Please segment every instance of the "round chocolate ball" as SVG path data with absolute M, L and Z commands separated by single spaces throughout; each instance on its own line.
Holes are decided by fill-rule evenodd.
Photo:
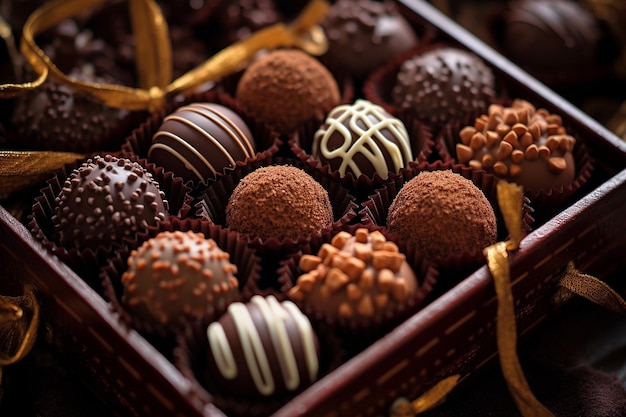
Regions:
M 395 84 L 392 91 L 392 102 L 395 106 L 421 120 L 434 125 L 441 125 L 453 120 L 464 119 L 470 117 L 476 117 L 486 110 L 495 93 L 495 84 L 493 72 L 479 57 L 472 53 L 458 48 L 447 47 L 435 49 L 413 57 L 403 62 L 398 71 Z
M 339 0 L 331 6 L 328 14 L 321 24 L 325 30 L 329 43 L 328 51 L 323 57 L 325 63 L 332 69 L 359 79 L 363 79 L 378 67 L 390 61 L 397 55 L 407 51 L 417 45 L 418 41 L 417 36 L 406 19 L 399 13 L 395 4 L 389 1 L 357 0 Z
M 576 71 L 585 70 L 598 66 L 599 46 L 602 36 L 602 31 L 599 22 L 591 12 L 579 2 L 570 0 L 517 0 L 509 3 L 502 16 L 502 32 L 499 36 L 501 47 L 505 55 L 513 61 L 531 72 L 552 76 L 559 73 L 572 73 Z
M 471 181 L 449 170 L 422 172 L 407 182 L 400 190 L 389 207 L 387 218 L 387 227 L 401 238 L 415 245 L 430 257 L 446 258 L 452 255 L 478 251 L 496 242 L 497 236 L 497 222 L 493 208 L 481 190 Z
M 376 174 L 385 179 L 389 177 L 389 171 L 396 174 L 413 159 L 413 155 L 407 130 L 402 121 L 394 117 L 381 107 L 363 99 L 359 99 L 354 104 L 337 106 L 328 115 L 323 125 L 316 131 L 312 148 L 312 155 L 324 164 L 328 164 L 333 171 L 337 171 L 342 178 L 349 174 L 357 178 L 362 175 L 372 178 Z
M 221 249 L 213 239 L 207 239 L 202 233 L 174 231 L 161 233 L 145 242 L 137 249 L 132 251 L 128 260 L 128 268 L 123 274 L 121 280 L 123 286 L 122 303 L 130 314 L 137 319 L 158 328 L 169 330 L 179 328 L 192 319 L 207 313 L 210 308 L 223 307 L 239 295 L 239 285 L 236 277 L 237 267 L 231 263 L 229 254 Z
M 459 134 L 461 143 L 456 144 L 456 155 L 459 162 L 478 170 L 484 170 L 508 181 L 519 184 L 531 192 L 546 191 L 574 182 L 576 169 L 573 149 L 576 142 L 575 138 L 567 133 L 560 116 L 550 113 L 545 109 L 537 109 L 527 101 L 518 99 L 514 101 L 510 107 L 498 105 L 491 105 L 488 113 L 477 119 L 474 125 L 464 127 Z
M 166 117 L 152 139 L 152 144 L 148 152 L 148 160 L 185 179 L 200 182 L 215 178 L 227 168 L 233 168 L 238 161 L 243 161 L 255 155 L 255 143 L 252 135 L 246 123 L 239 115 L 229 108 L 220 104 L 198 102 L 183 106 Z
M 397 244 L 387 240 L 381 232 L 369 232 L 366 228 L 356 229 L 354 236 L 347 232 L 341 232 L 334 236 L 331 243 L 324 244 L 316 255 L 302 255 L 298 268 L 303 272 L 288 293 L 291 298 L 327 318 L 365 322 L 383 318 L 408 301 L 418 288 L 418 281 L 404 254 L 400 253 Z
M 333 221 L 333 213 L 327 192 L 319 183 L 303 170 L 292 166 L 278 165 L 259 168 L 244 177 L 235 188 L 227 203 L 226 212 L 226 222 L 228 227 L 241 233 L 262 239 L 275 238 L 282 239 L 286 238 L 295 239 L 329 227 Z
M 61 245 L 81 249 L 89 248 L 94 249 L 99 246 L 107 248 L 113 244 L 121 244 L 124 238 L 134 239 L 138 233 L 166 219 L 168 204 L 158 184 L 147 170 L 137 162 L 108 155 L 102 156 L 96 155 L 74 170 L 65 181 L 61 191 L 55 200 L 56 206 L 52 220 Z
M 226 313 L 208 326 L 206 333 L 208 340 L 208 357 L 206 373 L 207 384 L 222 393 L 239 396 L 248 399 L 256 399 L 281 396 L 299 391 L 314 382 L 318 377 L 320 356 L 318 340 L 309 320 L 292 301 L 279 301 L 272 295 L 264 297 L 255 294 L 248 303 L 236 302 L 230 304 Z
M 271 51 L 251 64 L 244 72 L 237 86 L 236 97 L 246 110 L 273 127 L 280 133 L 285 134 L 293 132 L 303 123 L 315 118 L 322 120 L 328 111 L 340 103 L 340 95 L 338 85 L 330 72 L 318 60 L 299 50 L 284 49 Z

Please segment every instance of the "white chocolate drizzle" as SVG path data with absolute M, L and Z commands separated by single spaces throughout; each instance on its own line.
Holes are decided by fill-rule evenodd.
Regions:
M 355 155 L 362 153 L 382 178 L 387 178 L 389 171 L 397 173 L 413 159 L 408 132 L 402 121 L 389 115 L 382 107 L 363 99 L 357 99 L 355 103 L 337 106 L 328 114 L 324 126 L 315 133 L 313 148 L 313 157 L 321 156 L 327 160 L 338 158 L 342 161 L 337 170 L 343 178 L 349 169 L 358 178 L 363 172 L 354 159 Z M 328 145 L 331 138 L 336 137 L 337 133 L 343 138 L 343 142 L 338 146 L 330 149 Z M 383 130 L 388 130 L 395 140 L 391 140 L 384 135 Z M 388 166 L 385 157 L 386 153 L 390 158 L 393 166 Z M 344 121 L 348 121 L 348 126 L 344 125 Z M 352 140 L 355 135 L 357 140 Z
M 287 320 L 294 320 L 299 333 L 304 351 L 304 358 L 311 382 L 315 380 L 318 371 L 319 365 L 313 330 L 308 318 L 300 311 L 296 305 L 289 301 L 278 302 L 275 297 L 271 296 L 264 297 L 257 295 L 250 300 L 259 310 L 269 330 L 270 340 L 278 358 L 282 377 L 286 388 L 291 391 L 297 389 L 301 384 L 296 354 L 290 341 L 287 325 Z M 262 394 L 268 396 L 275 392 L 276 386 L 267 354 L 263 346 L 261 337 L 250 314 L 249 308 L 244 303 L 234 302 L 229 307 L 227 313 L 233 317 L 233 321 L 244 354 L 245 364 L 240 364 L 247 368 L 258 391 Z M 207 327 L 207 335 L 211 353 L 218 368 L 223 377 L 227 379 L 235 379 L 238 374 L 237 364 L 227 336 L 221 323 L 213 322 Z

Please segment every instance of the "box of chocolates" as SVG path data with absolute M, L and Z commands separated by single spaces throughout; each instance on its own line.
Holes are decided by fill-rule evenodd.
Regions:
M 447 392 L 503 352 L 497 342 L 503 330 L 522 336 L 573 296 L 559 282 L 572 268 L 606 280 L 624 267 L 611 261 L 625 250 L 626 144 L 607 128 L 528 72 L 513 52 L 488 44 L 423 0 L 374 1 L 370 0 L 239 2 L 225 0 L 203 4 L 144 1 L 130 2 L 57 2 L 9 7 L 6 25 L 23 33 L 20 55 L 26 62 L 4 86 L 2 129 L 3 174 L 0 231 L 2 251 L 0 294 L 15 297 L 26 287 L 34 289 L 41 309 L 40 337 L 74 360 L 80 378 L 121 415 L 196 416 L 381 416 L 399 412 L 399 398 L 412 414 L 422 411 L 415 401 L 435 387 Z M 506 328 L 500 309 L 505 301 L 495 290 L 502 281 L 511 294 L 512 327 Z M 512 16 L 488 22 L 520 39 Z M 602 49 L 602 68 L 620 59 L 617 49 Z M 586 80 L 605 73 L 588 70 Z

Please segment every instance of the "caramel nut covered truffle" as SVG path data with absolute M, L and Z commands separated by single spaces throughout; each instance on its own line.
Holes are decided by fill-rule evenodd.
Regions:
M 390 241 L 379 231 L 370 232 L 365 228 L 359 228 L 353 236 L 347 232 L 339 232 L 330 243 L 324 244 L 316 255 L 304 255 L 300 258 L 299 267 L 303 273 L 289 291 L 289 296 L 296 301 L 310 306 L 327 317 L 352 320 L 371 320 L 377 317 L 381 317 L 399 305 L 405 303 L 417 291 L 418 281 L 413 271 L 396 244 Z
M 301 236 L 305 236 L 330 226 L 333 221 L 333 212 L 327 191 L 312 177 L 301 169 L 286 165 L 260 167 L 244 177 L 235 188 L 226 205 L 226 223 L 229 228 L 243 234 L 264 239 L 273 238 L 282 239 L 287 238 L 296 239 Z
M 544 109 L 537 109 L 529 102 L 519 99 L 514 101 L 511 107 L 499 105 L 490 105 L 488 113 L 475 120 L 474 126 L 466 126 L 460 132 L 461 143 L 456 144 L 456 154 L 458 162 L 468 165 L 475 169 L 483 169 L 499 177 L 523 186 L 527 190 L 534 192 L 560 187 L 574 181 L 576 171 L 573 151 L 576 139 L 567 133 L 559 116 L 551 113 Z
M 461 120 L 467 117 L 475 117 L 485 112 L 495 92 L 495 80 L 492 70 L 475 54 L 458 48 L 447 47 L 433 49 L 408 59 L 402 63 L 398 71 L 395 84 L 392 90 L 392 103 L 398 108 L 429 124 L 440 125 L 452 120 Z
M 123 288 L 122 303 L 131 315 L 139 320 L 150 323 L 157 327 L 174 328 L 195 317 L 200 317 L 212 307 L 223 305 L 232 300 L 239 294 L 239 285 L 236 277 L 237 267 L 231 263 L 229 254 L 219 248 L 213 239 L 207 239 L 202 233 L 174 231 L 161 233 L 145 242 L 137 249 L 132 251 L 128 259 L 128 268 L 121 277 Z
M 395 56 L 409 50 L 417 45 L 418 41 L 417 36 L 406 19 L 399 13 L 395 4 L 391 1 L 353 0 L 339 0 L 331 6 L 328 14 L 322 23 L 329 41 L 329 49 L 323 58 L 334 71 L 340 71 L 358 79 L 363 79 L 376 68 L 390 61 Z
M 300 124 L 315 118 L 322 120 L 328 111 L 340 103 L 340 93 L 337 83 L 330 72 L 319 61 L 302 51 L 289 49 L 273 50 L 251 64 L 244 72 L 237 86 L 236 93 L 236 98 L 248 112 L 276 128 L 279 133 L 285 134 L 295 131 Z
M 471 181 L 449 170 L 431 171 L 424 171 L 404 184 L 390 205 L 387 216 L 387 227 L 403 239 L 414 244 L 427 255 L 444 259 L 452 255 L 481 250 L 497 241 L 497 221 L 493 208 L 481 190 Z
M 102 156 L 96 155 L 74 170 L 65 181 L 62 189 L 55 200 L 56 205 L 52 221 L 62 246 L 71 246 L 81 249 L 89 248 L 94 249 L 99 246 L 108 247 L 113 244 L 121 244 L 124 238 L 135 238 L 137 233 L 166 219 L 167 215 L 168 203 L 159 185 L 145 168 L 137 162 L 124 158 L 119 158 L 109 155 Z
M 213 103 L 204 103 L 196 102 L 179 108 L 165 118 L 152 139 L 152 144 L 148 152 L 148 160 L 185 179 L 197 182 L 204 182 L 208 179 L 215 179 L 217 174 L 222 173 L 224 169 L 234 167 L 237 161 L 243 161 L 255 155 L 255 142 L 249 128 L 241 116 L 225 106 Z
M 206 377 L 208 385 L 224 395 L 236 395 L 246 399 L 263 399 L 280 397 L 297 392 L 308 386 L 317 379 L 320 366 L 320 355 L 318 339 L 309 320 L 293 302 L 287 300 L 280 302 L 273 295 L 266 296 L 254 295 L 248 303 L 236 302 L 229 305 L 226 313 L 209 325 L 206 331 L 208 346 Z
M 337 106 L 328 115 L 324 123 L 317 131 L 314 136 L 312 155 L 324 164 L 329 164 L 332 170 L 339 172 L 341 179 L 350 173 L 356 178 L 362 175 L 372 178 L 376 174 L 387 180 L 390 171 L 396 174 L 413 159 L 413 155 L 407 130 L 403 122 L 399 119 L 394 117 L 381 107 L 363 99 L 359 99 L 354 104 Z

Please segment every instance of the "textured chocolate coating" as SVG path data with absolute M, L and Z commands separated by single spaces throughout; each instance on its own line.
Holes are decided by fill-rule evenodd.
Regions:
M 509 181 L 514 182 L 533 192 L 557 188 L 575 180 L 575 161 L 572 153 L 576 140 L 568 134 L 562 124 L 560 116 L 551 114 L 545 109 L 537 109 L 530 103 L 524 100 L 515 100 L 511 107 L 495 105 L 489 106 L 489 112 L 476 120 L 474 126 L 467 126 L 460 131 L 461 143 L 456 145 L 457 160 L 476 169 L 483 169 Z
M 494 76 L 490 68 L 478 57 L 472 53 L 458 48 L 447 47 L 431 50 L 411 58 L 402 63 L 396 77 L 396 82 L 392 91 L 392 103 L 399 108 L 428 123 L 439 125 L 446 123 L 452 120 L 478 116 L 486 110 L 492 97 L 495 93 L 495 85 Z
M 82 94 L 74 91 L 68 86 L 58 84 L 51 80 L 47 80 L 42 86 L 23 95 L 16 100 L 11 122 L 14 136 L 20 140 L 20 146 L 36 149 L 81 152 L 93 152 L 97 149 L 90 149 L 89 145 L 93 136 L 103 134 L 120 125 L 123 119 L 127 115 L 127 111 L 109 107 Z
M 409 163 L 413 158 L 409 137 L 405 126 L 401 120 L 394 117 L 381 107 L 363 99 L 359 99 L 353 105 L 341 105 L 333 109 L 328 115 L 324 124 L 315 132 L 312 150 L 312 155 L 324 164 L 329 164 L 332 170 L 338 171 L 342 178 L 349 173 L 356 177 L 363 175 L 371 178 L 377 173 L 381 178 L 386 179 L 390 172 L 397 173 Z
M 107 247 L 115 243 L 121 243 L 124 237 L 134 238 L 138 232 L 144 230 L 158 222 L 166 219 L 168 204 L 158 184 L 147 170 L 138 163 L 122 158 L 117 158 L 110 155 L 101 156 L 97 155 L 74 170 L 66 180 L 61 191 L 55 200 L 56 206 L 52 219 L 61 245 L 75 247 L 81 249 L 102 246 Z
M 208 385 L 222 392 L 250 399 L 273 397 L 296 392 L 306 387 L 317 379 L 319 368 L 319 351 L 318 340 L 308 319 L 292 301 L 279 301 L 272 295 L 265 297 L 255 294 L 248 303 L 235 302 L 228 307 L 228 311 L 215 322 L 211 323 L 207 329 L 208 346 L 207 377 Z
M 406 183 L 393 200 L 388 210 L 387 227 L 402 238 L 414 244 L 430 257 L 446 258 L 451 255 L 481 250 L 497 241 L 497 222 L 493 208 L 481 190 L 474 183 L 460 175 L 447 170 L 442 171 L 422 172 Z
M 148 157 L 150 161 L 187 180 L 204 182 L 208 179 L 213 179 L 226 168 L 231 168 L 235 166 L 237 161 L 242 161 L 255 155 L 255 143 L 249 128 L 239 115 L 230 109 L 222 105 L 210 103 L 193 103 L 179 108 L 173 113 L 167 116 L 158 130 L 152 138 L 152 144 L 148 152 Z
M 333 220 L 333 213 L 327 191 L 309 175 L 301 169 L 291 166 L 276 165 L 260 168 L 250 173 L 239 182 L 229 199 L 226 209 L 226 222 L 228 227 L 241 233 L 265 239 L 273 237 L 280 239 L 285 238 L 295 239 L 323 229 L 331 225 Z
M 502 17 L 502 38 L 501 45 L 505 55 L 518 64 L 533 72 L 550 73 L 570 72 L 593 68 L 597 63 L 602 32 L 598 22 L 592 13 L 580 3 L 572 0 L 520 0 L 511 2 Z
M 277 129 L 279 133 L 287 134 L 294 131 L 302 123 L 314 118 L 323 119 L 328 111 L 339 104 L 340 98 L 338 85 L 330 72 L 316 59 L 299 50 L 291 50 L 287 49 L 270 52 L 250 65 L 243 74 L 237 86 L 236 95 L 237 100 L 250 112 Z
M 409 50 L 418 44 L 417 36 L 405 18 L 400 15 L 395 4 L 389 1 L 357 0 L 340 0 L 333 4 L 322 24 L 329 41 L 329 48 L 324 58 L 333 71 L 337 70 L 357 78 L 363 79 L 372 71 L 378 67 L 390 61 L 395 56 Z
M 161 233 L 146 242 L 136 250 L 132 251 L 128 260 L 128 268 L 123 274 L 121 279 L 123 287 L 122 303 L 130 314 L 155 326 L 181 326 L 194 317 L 200 317 L 208 311 L 210 306 L 215 307 L 220 306 L 234 299 L 238 294 L 237 267 L 231 263 L 229 254 L 218 247 L 214 239 L 208 239 L 201 233 L 175 231 Z
M 298 266 L 303 273 L 289 292 L 289 296 L 295 300 L 309 306 L 326 317 L 354 320 L 368 320 L 383 316 L 407 301 L 417 290 L 418 282 L 414 272 L 406 261 L 404 254 L 400 253 L 396 244 L 387 240 L 381 232 L 369 232 L 365 227 L 357 230 L 354 236 L 347 232 L 340 232 L 333 238 L 330 244 L 324 244 L 316 255 L 302 255 Z

